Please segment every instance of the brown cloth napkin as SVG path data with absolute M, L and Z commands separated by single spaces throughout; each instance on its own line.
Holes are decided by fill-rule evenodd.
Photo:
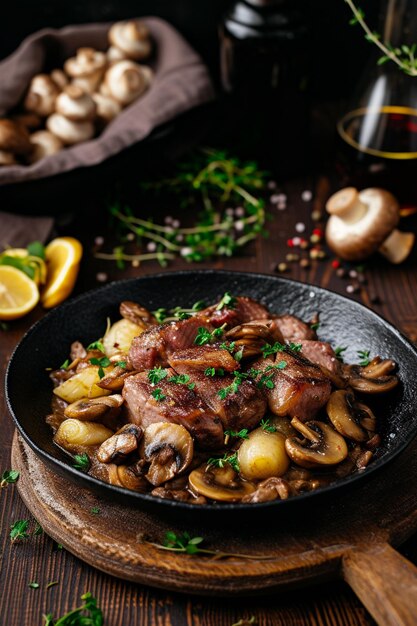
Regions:
M 0 168 L 0 185 L 42 178 L 69 171 L 75 168 L 97 164 L 144 138 L 157 126 L 196 106 L 213 99 L 214 91 L 207 69 L 198 55 L 175 29 L 159 18 L 142 18 L 149 28 L 155 43 L 156 55 L 150 63 L 155 73 L 151 86 L 144 96 L 125 109 L 96 139 L 67 148 L 30 166 L 15 165 Z M 70 26 L 59 30 L 45 29 L 34 34 L 26 39 L 15 53 L 0 63 L 0 116 L 4 115 L 21 101 L 33 75 L 62 66 L 64 60 L 73 55 L 78 47 L 91 47 L 101 50 L 108 49 L 107 36 L 110 24 L 90 24 L 92 25 Z
M 38 241 L 45 243 L 52 230 L 54 221 L 52 217 L 28 217 L 0 212 L 0 253 L 7 247 L 25 247 L 30 243 L 34 241 Z

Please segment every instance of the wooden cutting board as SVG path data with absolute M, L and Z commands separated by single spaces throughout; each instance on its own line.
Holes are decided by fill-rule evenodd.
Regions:
M 271 512 L 271 518 L 258 524 L 245 523 L 237 517 L 228 528 L 205 527 L 203 510 L 200 525 L 169 522 L 140 510 L 100 500 L 88 490 L 80 488 L 55 474 L 44 465 L 27 445 L 15 434 L 12 450 L 12 466 L 21 472 L 18 488 L 23 501 L 48 534 L 80 559 L 105 572 L 123 579 L 174 591 L 210 595 L 246 595 L 264 593 L 341 577 L 349 584 L 378 623 L 384 626 L 417 626 L 417 569 L 391 547 L 399 545 L 417 530 L 417 440 L 400 457 L 363 486 L 341 494 L 328 504 L 322 504 L 288 523 Z M 252 559 L 240 556 L 218 559 L 208 556 L 179 554 L 163 551 L 145 542 L 142 538 L 161 543 L 167 530 L 205 537 L 203 547 L 230 553 L 252 555 Z

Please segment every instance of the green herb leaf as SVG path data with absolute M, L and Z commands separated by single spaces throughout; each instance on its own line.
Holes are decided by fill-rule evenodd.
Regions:
M 369 365 L 371 361 L 370 356 L 370 350 L 358 350 L 357 352 L 358 356 L 361 360 L 359 363 L 360 366 L 365 367 Z
M 310 328 L 315 331 L 319 329 L 320 325 L 320 322 L 316 322 L 312 324 L 310 324 Z
M 45 260 L 45 248 L 42 243 L 38 241 L 34 241 L 27 246 L 27 248 L 29 255 L 41 258 L 43 260 Z
M 35 582 L 30 582 L 28 585 L 30 588 L 37 589 L 40 587 L 39 583 Z
M 109 367 L 111 363 L 108 357 L 104 356 L 105 357 L 97 358 L 93 358 L 89 359 L 89 362 L 93 365 L 97 365 L 99 366 L 98 373 L 100 379 L 104 377 L 105 373 L 103 368 Z
M 290 342 L 288 345 L 289 349 L 294 352 L 300 352 L 302 349 L 302 344 Z
M 5 470 L 2 475 L 1 478 L 0 484 L 0 488 L 3 488 L 10 484 L 16 483 L 19 478 L 20 474 L 17 470 L 10 469 L 12 470 Z
M 205 328 L 203 327 L 199 327 L 197 333 L 196 337 L 194 341 L 194 344 L 201 346 L 205 345 L 211 341 L 212 337 L 211 332 Z
M 66 359 L 62 365 L 61 365 L 59 369 L 67 369 L 70 364 L 70 363 L 69 359 Z
M 216 310 L 221 310 L 226 307 L 226 308 L 231 309 L 235 309 L 237 304 L 237 299 L 228 292 L 226 292 L 221 299 L 219 303 L 216 308 Z
M 209 376 L 213 377 L 217 375 L 218 376 L 224 376 L 225 373 L 223 368 L 217 368 L 217 369 L 213 367 L 208 367 L 204 372 L 205 376 L 209 377 Z
M 96 515 L 100 514 L 100 508 L 96 507 L 92 507 L 90 510 L 91 514 Z
M 50 613 L 44 616 L 45 622 L 44 626 L 103 626 L 104 623 L 102 611 L 97 606 L 97 602 L 91 593 L 86 593 L 81 596 L 83 604 L 79 607 L 67 613 L 60 618 L 54 620 L 53 615 Z
M 164 308 L 159 308 L 159 309 L 152 311 L 152 313 L 158 323 L 162 324 L 168 315 L 167 310 Z
M 261 420 L 260 425 L 260 426 L 264 431 L 272 433 L 277 431 L 277 428 L 269 422 L 271 421 L 270 418 L 265 419 L 265 418 Z
M 29 537 L 28 530 L 29 524 L 29 520 L 25 519 L 26 520 L 18 520 L 11 525 L 10 530 L 10 538 L 13 544 L 15 543 L 27 540 Z
M 166 378 L 168 374 L 168 370 L 165 369 L 160 366 L 158 366 L 148 371 L 148 374 L 147 374 L 149 382 L 153 385 L 157 384 L 162 380 Z
M 93 342 L 87 346 L 87 351 L 94 350 L 98 350 L 104 353 L 105 351 L 105 349 L 103 344 L 100 340 L 96 340 L 98 341 Z
M 35 267 L 28 262 L 23 256 L 23 258 L 10 256 L 7 253 L 0 256 L 0 265 L 4 265 L 13 267 L 25 273 L 29 278 L 33 280 L 35 276 Z
M 248 439 L 248 435 L 249 431 L 248 429 L 241 429 L 240 431 L 226 430 L 224 432 L 225 435 L 231 437 L 235 438 Z
M 275 341 L 274 345 L 267 343 L 261 348 L 263 355 L 264 359 L 265 358 L 278 352 L 281 352 L 285 350 L 285 345 Z
M 166 395 L 164 395 L 162 389 L 158 388 L 157 388 L 151 392 L 152 397 L 156 399 L 158 401 L 163 401 L 166 397 Z
M 125 361 L 119 361 L 115 363 L 115 365 L 124 369 L 126 369 L 127 365 L 127 362 Z
M 46 585 L 46 589 L 48 589 L 59 584 L 59 581 L 53 581 L 51 582 Z
M 215 457 L 207 459 L 207 466 L 211 466 L 215 467 L 222 468 L 227 464 L 231 465 L 232 468 L 237 472 L 241 471 L 240 470 L 239 464 L 237 456 L 237 452 L 230 455 L 226 452 L 223 457 Z
M 73 466 L 75 468 L 85 472 L 89 469 L 90 465 L 90 460 L 88 456 L 84 451 L 83 453 L 79 454 L 75 454 L 73 458 L 74 459 Z
M 340 347 L 336 347 L 334 351 L 337 359 L 341 362 L 344 362 L 343 353 L 344 352 L 347 350 L 347 345 L 346 347 L 342 347 L 338 346 Z
M 43 529 L 41 525 L 37 522 L 36 523 L 35 528 L 33 533 L 35 537 L 36 536 L 39 536 L 43 534 Z

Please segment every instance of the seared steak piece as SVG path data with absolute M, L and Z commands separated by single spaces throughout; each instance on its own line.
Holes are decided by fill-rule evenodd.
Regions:
M 233 307 L 229 307 L 225 306 L 218 311 L 215 304 L 201 312 L 207 314 L 211 324 L 217 328 L 226 323 L 228 328 L 251 321 L 256 320 L 267 319 L 272 317 L 265 306 L 248 297 L 238 296 Z
M 290 342 L 294 342 L 305 339 L 310 340 L 317 339 L 316 332 L 306 323 L 297 317 L 292 315 L 283 315 L 274 318 L 274 322 L 281 332 L 285 340 Z
M 170 364 L 178 373 L 189 375 L 191 383 L 195 383 L 195 390 L 206 404 L 220 419 L 225 429 L 239 430 L 243 428 L 251 429 L 257 425 L 265 413 L 266 407 L 266 401 L 262 392 L 252 380 L 242 380 L 235 390 L 236 376 L 226 373 L 228 367 L 222 366 L 225 375 L 206 373 L 197 358 L 194 362 L 190 357 L 190 349 L 173 353 L 169 359 Z M 216 367 L 215 363 L 226 362 L 225 358 L 221 353 L 229 354 L 224 350 L 218 348 L 216 357 L 214 346 L 206 355 L 205 368 Z M 221 391 L 226 388 L 230 388 L 227 394 Z
M 296 416 L 301 420 L 305 421 L 314 417 L 318 410 L 326 404 L 331 394 L 331 382 L 322 372 L 319 367 L 295 352 L 286 351 L 277 353 L 275 362 L 271 359 L 260 359 L 253 364 L 253 368 L 260 370 L 266 373 L 275 386 L 271 388 L 264 386 L 270 410 L 275 414 L 281 416 L 288 415 L 292 417 Z M 266 371 L 269 366 L 277 364 L 284 360 L 286 364 L 283 369 L 270 369 Z
M 144 429 L 151 424 L 157 422 L 169 422 L 179 424 L 185 427 L 195 439 L 200 446 L 207 449 L 221 447 L 223 443 L 223 427 L 220 419 L 206 405 L 199 396 L 185 384 L 178 384 L 168 380 L 176 373 L 168 369 L 168 375 L 155 386 L 150 383 L 146 372 L 142 372 L 127 379 L 123 389 L 123 396 L 126 403 L 129 421 L 140 426 Z M 159 400 L 151 395 L 156 389 L 160 390 Z
M 129 358 L 133 368 L 139 371 L 143 371 L 155 367 L 155 365 L 163 366 L 167 365 L 168 357 L 176 350 L 186 348 L 192 346 L 197 335 L 198 327 L 203 327 L 211 331 L 214 329 L 208 322 L 206 316 L 200 315 L 184 320 L 166 323 L 149 329 L 133 339 L 129 353 Z
M 301 353 L 304 357 L 313 363 L 318 365 L 326 369 L 335 374 L 340 374 L 341 365 L 333 349 L 329 343 L 320 341 L 308 340 L 300 340 L 299 342 L 302 346 Z
M 193 370 L 199 370 L 204 372 L 208 368 L 215 368 L 215 370 L 223 369 L 226 372 L 233 372 L 239 368 L 239 364 L 227 350 L 221 348 L 217 345 L 204 345 L 181 350 L 175 352 L 168 358 L 171 367 L 180 373 L 187 373 L 184 368 L 189 368 Z

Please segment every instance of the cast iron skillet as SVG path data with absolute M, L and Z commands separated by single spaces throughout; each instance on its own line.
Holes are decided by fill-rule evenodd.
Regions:
M 159 513 L 164 516 L 202 516 L 220 520 L 226 520 L 232 512 L 251 516 L 275 512 L 280 515 L 316 504 L 318 498 L 337 495 L 348 486 L 360 489 L 364 480 L 380 470 L 409 444 L 417 433 L 417 386 L 414 381 L 417 368 L 417 351 L 393 326 L 370 310 L 355 302 L 324 289 L 281 278 L 257 274 L 222 271 L 188 271 L 162 274 L 112 283 L 67 302 L 51 312 L 33 326 L 23 338 L 12 355 L 6 374 L 6 396 L 10 412 L 21 435 L 41 459 L 55 471 L 83 487 L 87 487 L 102 497 L 116 499 L 127 505 Z M 161 307 L 190 306 L 196 301 L 203 299 L 208 303 L 214 303 L 225 291 L 258 299 L 276 313 L 293 313 L 306 320 L 311 319 L 316 312 L 320 313 L 319 339 L 331 341 L 334 346 L 346 346 L 345 361 L 357 363 L 357 350 L 369 349 L 371 354 L 394 359 L 399 365 L 398 373 L 401 383 L 395 391 L 380 397 L 378 431 L 382 436 L 382 443 L 376 456 L 365 472 L 349 476 L 323 489 L 285 500 L 256 504 L 215 504 L 200 506 L 158 498 L 113 486 L 86 475 L 72 467 L 70 458 L 53 445 L 51 429 L 44 421 L 49 411 L 52 387 L 46 368 L 56 368 L 67 358 L 71 342 L 78 339 L 86 345 L 103 335 L 108 316 L 114 321 L 119 318 L 118 305 L 124 299 L 135 300 L 151 310 Z

